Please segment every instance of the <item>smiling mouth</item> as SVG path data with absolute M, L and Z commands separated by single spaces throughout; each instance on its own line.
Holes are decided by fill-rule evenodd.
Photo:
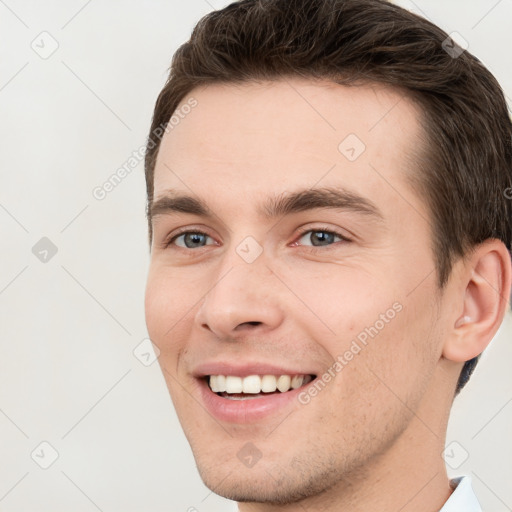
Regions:
M 262 398 L 274 394 L 282 394 L 299 388 L 305 386 L 315 379 L 316 375 L 310 375 L 303 374 L 299 375 L 251 375 L 244 377 L 229 375 L 211 375 L 204 378 L 210 390 L 219 396 L 231 400 L 242 400 Z

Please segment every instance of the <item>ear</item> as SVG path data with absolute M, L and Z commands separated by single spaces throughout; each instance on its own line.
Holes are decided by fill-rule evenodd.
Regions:
M 446 359 L 456 362 L 465 362 L 481 354 L 491 341 L 501 324 L 506 311 L 510 304 L 509 300 L 511 285 L 511 256 L 504 243 L 496 239 L 490 239 L 478 245 L 464 263 L 461 272 L 457 275 L 461 286 L 457 288 L 455 300 L 459 299 L 460 303 L 455 308 L 456 312 L 450 334 L 447 338 L 443 348 L 443 355 Z

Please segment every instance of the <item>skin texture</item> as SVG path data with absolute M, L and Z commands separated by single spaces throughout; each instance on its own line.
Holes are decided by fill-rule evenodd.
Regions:
M 428 209 L 407 183 L 406 174 L 414 171 L 411 155 L 425 144 L 417 107 L 399 92 L 376 84 L 353 87 L 295 79 L 261 84 L 213 85 L 191 91 L 198 105 L 163 138 L 155 169 L 155 201 L 171 190 L 203 198 L 212 213 L 212 219 L 190 214 L 158 214 L 153 220 L 154 235 L 145 301 L 148 332 L 160 351 L 159 362 L 180 421 L 192 449 L 203 481 L 216 493 L 239 502 L 240 511 L 436 511 L 440 509 L 451 493 L 441 453 L 455 385 L 464 361 L 483 351 L 501 323 L 510 282 L 510 259 L 502 242 L 492 239 L 455 264 L 449 282 L 443 290 L 437 288 Z M 401 308 L 307 405 L 296 401 L 256 422 L 241 425 L 217 420 L 204 409 L 194 371 L 198 364 L 212 360 L 269 362 L 322 376 L 365 328 L 372 326 L 395 304 Z M 375 203 L 383 218 L 344 209 L 314 209 L 267 220 L 258 216 L 257 207 L 268 197 L 311 187 L 335 187 L 349 190 Z M 165 243 L 181 228 L 201 231 L 206 235 L 200 247 L 187 248 L 183 236 L 166 248 Z M 366 149 L 352 162 L 337 148 L 349 134 L 356 134 Z M 254 238 L 264 251 L 250 264 L 235 250 L 248 235 Z M 248 468 L 236 454 L 250 441 L 262 456 L 254 466 Z M 345 236 L 320 245 L 318 234 L 330 230 Z M 298 228 L 313 230 L 302 235 Z

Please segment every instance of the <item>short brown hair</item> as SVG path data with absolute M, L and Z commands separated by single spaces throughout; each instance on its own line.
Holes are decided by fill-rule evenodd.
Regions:
M 512 250 L 512 209 L 509 191 L 512 184 L 512 125 L 503 91 L 495 78 L 476 57 L 455 45 L 446 32 L 427 20 L 384 0 L 241 0 L 205 16 L 197 23 L 189 40 L 178 49 L 173 58 L 168 79 L 156 102 L 145 159 L 149 237 L 152 241 L 150 210 L 153 199 L 154 171 L 160 140 L 155 131 L 167 123 L 180 103 L 195 87 L 215 83 L 229 83 L 278 80 L 287 76 L 329 80 L 340 84 L 381 83 L 402 89 L 422 107 L 422 123 L 428 145 L 414 172 L 409 177 L 412 184 L 425 200 L 431 214 L 432 244 L 439 284 L 442 289 L 448 278 L 454 261 L 486 239 L 497 238 Z M 468 379 L 477 361 L 475 357 L 465 364 L 457 385 L 457 394 Z

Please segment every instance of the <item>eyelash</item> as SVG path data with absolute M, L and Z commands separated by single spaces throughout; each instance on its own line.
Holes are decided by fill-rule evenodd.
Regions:
M 334 235 L 338 237 L 344 242 L 350 242 L 351 240 L 345 236 L 338 232 L 326 227 L 319 227 L 317 228 L 303 228 L 299 230 L 297 241 L 304 236 L 307 232 L 319 232 Z M 202 231 L 191 229 L 193 230 L 184 230 L 179 232 L 175 234 L 169 239 L 164 241 L 163 245 L 164 249 L 168 249 L 179 236 L 186 234 L 196 234 L 205 235 L 208 237 L 213 238 L 206 233 Z M 327 250 L 334 245 L 340 242 L 335 242 L 327 246 L 302 246 L 314 252 L 321 249 Z M 176 246 L 180 249 L 186 250 L 195 250 L 192 249 Z

